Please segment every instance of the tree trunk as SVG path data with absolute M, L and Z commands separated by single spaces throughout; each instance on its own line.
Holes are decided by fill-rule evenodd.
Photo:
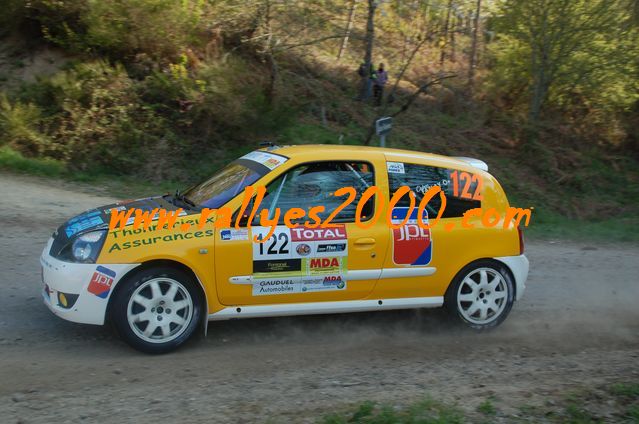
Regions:
M 450 42 L 451 46 L 450 55 L 450 61 L 455 63 L 456 59 L 456 33 L 459 29 L 459 19 L 456 15 L 454 16 L 453 17 L 453 22 L 452 26 L 453 30 L 450 33 Z
M 271 22 L 271 4 L 270 0 L 266 0 L 264 7 L 264 29 L 267 35 L 264 41 L 265 43 L 263 53 L 269 66 L 269 84 L 266 90 L 265 96 L 269 105 L 273 105 L 275 100 L 276 92 L 276 86 L 278 75 L 278 67 L 273 52 L 273 38 Z
M 533 85 L 531 91 L 531 96 L 529 108 L 529 114 L 528 119 L 532 127 L 536 127 L 540 117 L 541 111 L 547 95 L 550 84 L 547 77 L 547 71 L 543 53 L 540 53 L 542 57 L 538 59 L 538 66 L 534 67 L 538 69 L 533 69 Z
M 347 48 L 354 21 L 355 12 L 358 0 L 351 0 L 351 4 L 349 10 L 348 19 L 347 24 L 345 30 L 344 37 L 340 46 L 339 51 L 337 57 L 338 62 L 342 57 Z
M 470 56 L 468 74 L 468 89 L 469 95 L 472 95 L 474 87 L 475 70 L 477 63 L 477 48 L 478 42 L 480 21 L 481 5 L 481 0 L 477 0 L 475 13 L 474 18 L 474 26 L 473 30 Z
M 448 43 L 448 37 L 450 22 L 452 5 L 454 0 L 449 0 L 447 8 L 446 16 L 444 26 L 442 37 L 443 39 L 443 45 L 441 46 L 440 59 L 440 68 L 443 68 L 445 60 L 446 54 L 446 47 Z
M 368 0 L 368 11 L 365 42 L 366 44 L 364 60 L 364 74 L 362 77 L 362 82 L 361 86 L 360 99 L 364 100 L 370 97 L 371 93 L 370 92 L 371 90 L 369 86 L 370 82 L 370 70 L 372 66 L 372 55 L 374 44 L 374 17 L 377 6 L 377 0 Z

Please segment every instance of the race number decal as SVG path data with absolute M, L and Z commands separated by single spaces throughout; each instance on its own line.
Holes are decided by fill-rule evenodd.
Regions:
M 253 273 L 251 281 L 254 296 L 339 290 L 346 289 L 346 282 L 348 243 L 345 225 L 340 225 L 333 228 L 309 228 L 305 227 L 289 228 L 285 226 L 277 226 L 273 234 L 262 243 L 253 241 Z M 268 235 L 270 227 L 253 227 L 253 234 L 259 241 Z
M 414 208 L 409 218 L 403 226 L 398 229 L 392 229 L 393 235 L 393 260 L 396 265 L 424 266 L 430 264 L 432 257 L 432 243 L 430 229 L 426 230 L 422 229 L 417 223 L 417 208 Z M 398 207 L 393 209 L 393 215 L 392 223 L 397 225 L 402 223 L 406 217 L 409 209 L 405 207 Z M 427 211 L 424 210 L 423 222 L 427 225 L 428 221 Z

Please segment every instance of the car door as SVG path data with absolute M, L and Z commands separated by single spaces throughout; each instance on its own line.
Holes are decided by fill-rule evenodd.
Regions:
M 225 305 L 274 304 L 350 300 L 362 299 L 371 293 L 379 277 L 388 245 L 388 232 L 382 218 L 374 222 L 371 218 L 380 206 L 377 196 L 363 203 L 361 210 L 363 228 L 355 223 L 355 216 L 362 193 L 375 183 L 380 168 L 385 173 L 385 163 L 382 155 L 371 155 L 367 160 L 344 160 L 308 162 L 292 166 L 269 184 L 263 201 L 254 208 L 259 214 L 263 213 L 277 222 L 276 226 L 260 225 L 258 218 L 242 229 L 225 228 L 218 231 L 215 246 L 215 263 L 216 285 L 220 302 Z M 333 214 L 334 210 L 342 206 L 345 197 L 335 197 L 337 188 L 353 186 L 357 194 L 354 201 L 343 207 L 339 213 Z M 325 210 L 314 215 L 324 221 L 332 214 L 332 226 L 324 228 L 317 226 L 317 219 L 311 219 L 308 215 L 312 208 L 320 206 Z M 293 208 L 301 208 L 307 215 L 286 224 L 283 216 Z M 254 238 L 266 240 L 258 243 Z
M 389 186 L 388 196 L 391 196 L 403 186 L 407 186 L 413 193 L 416 199 L 416 207 L 411 210 L 408 195 L 404 196 L 396 205 L 393 212 L 393 223 L 398 224 L 405 222 L 401 228 L 393 229 L 389 228 L 389 245 L 384 266 L 385 272 L 381 277 L 374 294 L 381 298 L 394 297 L 434 297 L 443 296 L 447 287 L 455 273 L 460 269 L 458 258 L 463 257 L 463 252 L 469 248 L 468 230 L 461 229 L 460 222 L 465 211 L 482 206 L 479 201 L 460 197 L 452 191 L 451 174 L 456 170 L 443 166 L 432 165 L 423 160 L 397 155 L 386 155 Z M 428 204 L 422 220 L 434 225 L 429 229 L 421 228 L 417 223 L 417 207 L 428 190 L 434 186 L 439 186 L 442 192 L 446 195 L 447 201 L 438 223 L 433 223 L 442 206 L 439 195 L 435 196 Z M 404 222 L 409 209 L 412 215 Z M 476 186 L 472 186 L 472 192 L 476 192 Z

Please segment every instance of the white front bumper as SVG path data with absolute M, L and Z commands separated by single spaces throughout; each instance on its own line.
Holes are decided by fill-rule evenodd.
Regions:
M 528 276 L 529 268 L 529 262 L 526 256 L 522 254 L 518 256 L 496 257 L 495 259 L 505 264 L 511 271 L 515 279 L 516 291 L 516 300 L 520 300 L 525 290 L 526 286 L 525 284 Z
M 74 322 L 99 325 L 104 324 L 108 302 L 116 285 L 126 273 L 139 264 L 82 264 L 65 262 L 54 258 L 49 254 L 52 242 L 51 238 L 42 253 L 40 260 L 42 268 L 42 277 L 44 286 L 42 294 L 44 302 L 52 312 L 62 318 Z M 89 285 L 97 276 L 101 286 L 109 290 L 101 292 L 100 296 L 89 291 Z M 61 303 L 59 294 L 63 292 L 67 299 L 72 299 L 75 295 L 79 295 L 75 303 L 68 302 L 66 307 Z M 106 276 L 98 270 L 98 266 L 109 273 Z

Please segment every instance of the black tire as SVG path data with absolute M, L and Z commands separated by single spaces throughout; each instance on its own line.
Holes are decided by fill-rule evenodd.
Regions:
M 481 259 L 466 266 L 455 276 L 446 293 L 444 307 L 455 321 L 475 330 L 482 331 L 496 327 L 504 321 L 510 312 L 514 302 L 515 288 L 511 273 L 503 263 L 489 259 Z M 486 287 L 482 281 L 482 271 L 486 271 L 487 281 L 492 283 L 498 275 L 500 279 L 495 285 L 495 289 L 491 291 L 491 286 Z M 482 308 L 486 308 L 486 318 L 482 319 L 483 315 Z M 472 282 L 477 282 L 477 286 L 473 286 Z M 476 307 L 480 308 L 473 313 Z M 470 288 L 475 287 L 475 292 Z M 503 290 L 495 290 L 500 287 Z
M 118 284 L 116 291 L 113 295 L 110 311 L 110 319 L 120 337 L 132 347 L 145 353 L 156 354 L 166 353 L 174 350 L 186 342 L 194 333 L 201 322 L 204 300 L 197 282 L 187 273 L 178 269 L 164 266 L 141 270 Z M 155 330 L 146 336 L 145 331 L 154 329 L 147 326 L 154 326 Z

